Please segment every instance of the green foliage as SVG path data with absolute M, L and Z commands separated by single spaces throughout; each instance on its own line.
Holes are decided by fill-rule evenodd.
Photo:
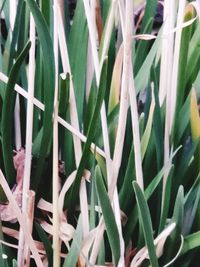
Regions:
M 31 43 L 29 41 L 26 46 L 17 59 L 10 72 L 9 79 L 7 84 L 6 91 L 3 104 L 2 115 L 2 146 L 4 162 L 5 170 L 8 181 L 11 185 L 13 185 L 15 181 L 15 172 L 13 163 L 12 140 L 12 120 L 13 114 L 16 95 L 16 90 L 15 92 L 14 87 L 18 77 L 20 68 L 23 61 L 27 55 L 30 48 Z
M 103 182 L 103 178 L 99 167 L 97 165 L 95 172 L 95 174 L 96 188 L 99 200 L 102 210 L 104 220 L 107 232 L 108 238 L 111 248 L 114 260 L 115 265 L 117 265 L 120 257 L 120 244 L 119 235 L 113 212 L 112 207 Z
M 200 125 L 199 106 L 200 88 L 199 84 L 200 74 L 200 39 L 199 35 L 200 25 L 195 1 L 184 6 L 181 0 L 163 4 L 167 15 L 169 10 L 173 16 L 167 16 L 165 23 L 155 24 L 156 16 L 163 16 L 157 0 L 147 1 L 145 6 L 141 5 L 141 1 L 134 1 L 135 9 L 138 13 L 135 30 L 133 22 L 136 18 L 134 10 L 126 9 L 133 1 L 89 1 L 60 1 L 58 6 L 52 1 L 19 0 L 16 9 L 16 18 L 10 1 L 1 0 L 0 5 L 1 20 L 0 89 L 0 168 L 18 204 L 30 215 L 25 204 L 20 202 L 19 195 L 27 196 L 21 181 L 30 181 L 29 188 L 35 191 L 34 217 L 29 219 L 33 225 L 32 238 L 37 241 L 36 251 L 45 254 L 41 259 L 48 261 L 48 266 L 96 266 L 109 264 L 115 266 L 133 266 L 132 261 L 138 259 L 136 266 L 178 266 L 191 267 L 198 260 L 200 228 Z M 8 191 L 4 192 L 0 185 L 0 205 L 2 226 L 0 230 L 0 239 L 6 242 L 0 243 L 0 267 L 21 266 L 20 253 L 23 259 L 26 254 L 20 246 L 23 236 L 19 235 L 20 242 L 13 240 L 22 226 L 17 222 Z M 30 25 L 31 17 L 35 23 L 35 55 L 31 57 L 32 46 Z M 31 157 L 28 156 L 26 136 L 31 136 L 32 144 Z M 33 117 L 28 113 L 28 104 L 33 103 Z M 138 172 L 143 180 L 144 188 L 140 188 L 138 181 Z M 18 249 L 6 247 L 8 243 L 19 244 Z M 31 120 L 34 128 L 26 130 L 26 123 Z M 34 80 L 34 100 L 29 90 Z M 171 224 L 175 226 L 171 232 L 166 232 Z M 33 72 L 32 77 L 28 76 L 30 68 Z M 137 155 L 140 148 L 141 160 Z M 30 245 L 30 240 L 26 240 L 25 244 Z M 138 166 L 143 166 L 140 174 Z M 169 41 L 174 43 L 171 49 Z M 31 67 L 35 62 L 35 71 Z M 23 176 L 25 168 L 27 177 Z M 135 125 L 135 117 L 139 121 Z M 30 265 L 34 264 L 32 257 Z M 138 148 L 133 145 L 137 142 Z

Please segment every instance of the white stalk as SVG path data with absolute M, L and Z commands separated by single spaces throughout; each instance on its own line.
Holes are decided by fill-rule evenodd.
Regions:
M 118 176 L 118 174 L 121 163 L 122 154 L 125 134 L 127 116 L 128 106 L 129 108 L 128 89 L 129 84 L 130 66 L 132 58 L 132 33 L 133 21 L 130 21 L 130 17 L 133 17 L 133 15 L 129 13 L 133 12 L 133 9 L 129 10 L 129 7 L 133 5 L 127 0 L 126 2 L 125 15 L 126 21 L 125 19 L 124 40 L 124 44 L 123 65 L 122 80 L 121 91 L 120 104 L 119 117 L 118 126 L 115 145 L 114 152 L 113 162 L 114 176 L 115 182 L 112 183 L 115 184 Z M 113 186 L 110 190 L 109 194 L 113 194 L 114 190 Z
M 172 73 L 171 96 L 170 102 L 171 106 L 170 111 L 171 116 L 170 121 L 170 134 L 172 130 L 172 129 L 175 111 L 176 101 L 177 92 L 178 76 L 179 59 L 180 53 L 181 38 L 182 30 L 181 25 L 183 24 L 184 18 L 184 13 L 186 2 L 186 0 L 181 0 L 183 1 L 179 1 L 179 6 L 177 20 L 177 24 L 176 26 L 178 29 L 176 33 L 175 42 L 174 54 L 173 65 Z
M 28 90 L 27 101 L 28 99 L 27 108 L 27 113 L 26 134 L 26 140 L 25 161 L 24 172 L 23 183 L 22 204 L 22 209 L 23 213 L 26 213 L 27 209 L 28 194 L 30 186 L 30 174 L 31 170 L 32 148 L 32 140 L 33 118 L 33 112 L 34 104 L 33 106 L 34 90 L 35 68 L 35 24 L 32 15 L 30 15 L 30 38 L 31 44 L 29 60 L 28 85 Z M 20 228 L 19 244 L 18 255 L 18 264 L 19 266 L 23 266 L 23 262 L 24 248 L 25 244 L 24 239 L 23 229 Z
M 174 27 L 174 12 L 176 12 L 172 9 L 176 7 L 173 0 L 165 0 L 164 3 L 164 17 L 163 36 L 161 48 L 161 52 L 160 81 L 159 95 L 160 105 L 162 105 L 166 97 L 169 87 L 171 75 L 173 58 L 173 54 L 174 36 L 173 31 L 170 35 L 169 32 L 171 32 Z
M 83 226 L 84 224 L 83 231 L 83 239 L 86 238 L 89 233 L 89 222 L 88 209 L 89 211 L 87 198 L 86 183 L 84 176 L 81 181 L 80 188 L 80 194 L 79 192 L 80 200 L 80 209 L 82 214 Z
M 88 1 L 84 0 L 84 4 L 88 25 L 89 31 L 89 35 L 92 51 L 94 66 L 97 84 L 97 88 L 99 85 L 101 72 L 104 60 L 107 55 L 113 25 L 114 21 L 115 9 L 116 11 L 117 2 L 114 0 L 111 4 L 108 20 L 107 22 L 103 45 L 100 62 L 99 61 L 97 49 L 96 44 L 96 26 L 94 22 L 95 21 L 92 17 L 92 13 L 90 9 Z M 108 129 L 106 115 L 105 103 L 103 102 L 101 110 L 101 121 L 103 137 L 106 159 L 106 165 L 108 184 L 109 189 L 113 181 L 112 182 L 113 175 L 112 161 L 110 155 L 110 149 L 108 133 Z M 121 237 L 121 261 L 124 265 L 124 247 L 122 235 L 120 216 L 120 211 L 118 203 L 115 203 L 117 200 L 115 197 L 114 202 L 115 210 L 114 210 L 116 217 L 117 224 L 119 233 Z M 102 240 L 103 234 L 103 230 L 99 236 L 95 240 L 95 244 L 100 244 L 100 240 Z M 96 254 L 98 246 L 94 246 L 91 255 L 98 255 Z M 95 257 L 93 256 L 93 261 L 95 261 Z M 113 187 L 115 191 L 115 186 L 113 186 Z M 112 200 L 113 195 L 110 199 Z
M 25 214 L 21 212 L 20 208 L 19 208 L 18 204 L 15 199 L 11 190 L 10 189 L 8 184 L 1 170 L 0 171 L 0 183 L 6 195 L 9 202 L 13 209 L 13 211 L 17 218 L 21 228 L 24 230 L 24 234 L 27 242 L 37 266 L 39 267 L 43 267 L 43 264 L 37 249 L 34 241 L 31 234 L 30 235 L 30 230 L 27 224 L 27 220 L 25 218 Z
M 9 9 L 10 7 L 9 13 L 10 17 L 9 20 L 11 29 L 13 32 L 15 22 L 17 7 L 17 0 L 10 0 L 9 5 L 10 3 Z
M 128 90 L 130 79 L 128 78 L 133 76 L 132 67 L 132 42 L 133 20 L 133 2 L 128 0 L 127 0 L 125 10 L 125 29 L 122 28 L 124 44 L 123 67 L 121 97 L 120 104 L 119 119 L 116 140 L 115 147 L 114 151 L 113 166 L 114 173 L 112 186 L 110 188 L 109 195 L 112 195 L 114 192 L 115 203 L 114 201 L 115 207 L 119 205 L 116 188 L 117 187 L 113 188 L 116 184 L 120 166 L 121 165 L 121 161 L 124 141 L 126 124 L 127 114 L 129 104 L 128 99 Z M 124 250 L 124 243 L 122 239 L 122 233 L 120 232 L 121 255 L 118 266 L 124 266 L 124 260 L 122 254 Z M 143 189 L 143 183 L 140 182 L 140 185 Z M 121 227 L 118 227 L 119 231 L 121 231 Z M 121 208 L 118 206 L 118 211 Z M 123 18 L 121 14 L 121 21 Z M 118 218 L 118 224 L 119 222 L 119 216 Z M 138 145 L 140 146 L 140 141 Z M 138 149 L 140 152 L 140 147 Z M 117 214 L 120 216 L 120 213 Z M 136 99 L 135 104 L 136 106 Z M 123 22 L 122 25 L 123 27 Z M 140 163 L 141 165 L 141 160 Z
M 141 145 L 140 139 L 139 126 L 139 120 L 137 108 L 136 95 L 133 77 L 131 74 L 130 77 L 129 94 L 131 106 L 131 116 L 133 133 L 134 153 L 135 160 L 136 180 L 141 189 L 144 190 L 143 174 L 142 167 Z M 133 71 L 130 72 L 133 73 Z
M 61 56 L 63 67 L 65 73 L 69 72 L 70 76 L 70 115 L 72 126 L 80 132 L 77 112 L 75 96 L 74 92 L 74 88 L 72 80 L 72 75 L 70 66 L 69 59 L 68 51 L 66 42 L 65 37 L 63 22 L 60 18 L 60 15 L 58 19 L 59 27 L 59 43 L 61 52 Z M 86 183 L 83 177 L 79 191 L 81 212 L 83 220 L 83 224 L 82 222 L 84 236 L 88 235 L 89 229 L 89 221 L 88 206 L 86 194 Z M 76 165 L 78 169 L 82 153 L 82 151 L 80 139 L 75 136 L 73 136 L 75 154 Z M 59 12 L 60 14 L 60 9 Z
M 68 51 L 66 42 L 65 37 L 64 27 L 62 19 L 61 12 L 60 8 L 58 8 L 58 15 L 59 13 L 58 20 L 58 26 L 59 24 L 58 31 L 59 44 L 61 55 L 61 59 L 63 67 L 64 73 L 69 73 L 70 75 L 70 117 L 72 126 L 78 131 L 80 132 L 78 118 L 76 103 L 74 91 L 74 87 L 72 79 L 71 67 L 70 67 Z M 76 152 L 75 154 L 76 166 L 78 166 L 81 158 L 82 150 L 80 140 L 75 136 L 73 136 L 74 148 Z
M 32 233 L 34 217 L 35 198 L 35 192 L 31 190 L 29 190 L 27 200 L 27 210 L 26 208 L 27 219 L 26 217 L 30 233 Z M 24 267 L 29 267 L 30 265 L 30 251 L 29 247 L 25 242 L 24 251 L 24 263 L 25 261 Z
M 173 0 L 166 0 L 164 3 L 164 24 L 163 35 L 167 34 L 165 39 L 164 37 L 162 41 L 161 60 L 160 85 L 159 92 L 160 92 L 159 97 L 161 106 L 166 97 L 166 113 L 165 124 L 164 145 L 164 164 L 169 161 L 170 153 L 170 121 L 171 117 L 170 112 L 171 89 L 172 71 L 173 64 L 174 42 L 174 33 L 168 34 L 167 33 L 171 32 L 174 27 L 175 19 L 175 4 Z M 163 179 L 163 192 L 165 192 L 166 180 L 167 182 L 168 173 L 165 173 Z M 163 196 L 164 198 L 164 193 Z

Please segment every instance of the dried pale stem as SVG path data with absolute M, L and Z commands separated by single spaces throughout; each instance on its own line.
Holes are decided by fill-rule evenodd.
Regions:
M 30 233 L 32 233 L 33 225 L 34 214 L 35 196 L 35 192 L 30 190 L 29 190 L 28 194 L 27 207 L 27 213 L 26 211 L 27 217 L 27 222 L 29 229 Z M 24 263 L 24 267 L 29 267 L 30 265 L 30 250 L 26 242 L 24 242 L 24 257 L 23 261 Z
M 114 22 L 114 18 L 117 5 L 117 1 L 112 1 L 109 13 L 105 31 L 104 38 L 102 46 L 100 62 L 99 61 L 98 54 L 96 46 L 96 26 L 94 23 L 95 19 L 92 19 L 92 12 L 90 9 L 88 1 L 84 0 L 85 11 L 88 24 L 91 47 L 93 57 L 93 61 L 95 72 L 97 82 L 97 86 L 99 85 L 102 66 L 108 51 L 110 40 Z M 105 150 L 106 160 L 106 164 L 108 184 L 108 191 L 112 185 L 114 189 L 116 184 L 113 184 L 113 166 L 112 161 L 110 155 L 110 148 L 108 134 L 108 129 L 106 116 L 105 103 L 103 102 L 101 110 L 101 119 L 103 138 Z M 120 211 L 117 195 L 116 193 L 113 200 L 114 211 L 119 232 L 120 236 L 121 244 L 121 261 L 122 267 L 124 263 L 123 261 L 124 247 L 121 228 Z M 91 255 L 92 262 L 95 262 L 99 249 L 100 244 L 103 236 L 104 228 L 101 228 L 101 232 L 95 240 Z M 113 195 L 109 195 L 112 202 Z M 102 222 L 100 219 L 99 228 Z
M 170 125 L 171 115 L 170 111 L 171 105 L 170 100 L 171 102 L 171 93 L 172 95 L 171 86 L 172 75 L 173 59 L 174 34 L 174 33 L 167 35 L 166 39 L 162 39 L 161 62 L 160 80 L 160 84 L 159 93 L 160 103 L 161 105 L 166 97 L 166 115 L 165 122 L 164 145 L 164 161 L 165 165 L 169 160 L 170 156 Z M 170 32 L 174 27 L 174 15 L 175 5 L 173 0 L 169 0 L 169 1 L 164 2 L 164 19 L 165 23 L 164 25 L 163 34 Z M 168 175 L 168 173 L 165 173 L 163 179 L 163 192 L 165 192 L 165 188 Z
M 11 191 L 7 182 L 1 170 L 0 171 L 0 183 L 13 210 L 17 218 L 21 228 L 23 229 L 23 232 L 27 243 L 31 251 L 37 266 L 39 267 L 43 267 L 43 265 L 39 254 L 33 239 L 30 233 L 29 227 L 28 227 L 26 218 L 25 217 L 25 213 L 22 213 L 15 199 L 14 198 L 12 191 Z

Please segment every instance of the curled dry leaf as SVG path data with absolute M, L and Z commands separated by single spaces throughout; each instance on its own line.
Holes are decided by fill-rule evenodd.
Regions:
M 22 202 L 22 188 L 24 171 L 25 153 L 25 149 L 23 148 L 19 149 L 21 150 L 16 151 L 14 157 L 13 156 L 13 161 L 16 172 L 16 183 L 12 189 L 13 195 L 19 207 L 21 208 Z M 12 207 L 9 202 L 5 204 L 0 204 L 0 216 L 2 221 L 8 221 L 12 223 L 16 223 L 17 221 L 16 216 L 12 209 Z
M 6 227 L 2 227 L 2 232 L 7 235 L 17 240 L 19 240 L 19 231 L 15 230 L 11 228 Z M 46 255 L 46 251 L 45 251 L 43 243 L 39 241 L 34 240 L 35 244 L 36 247 L 39 253 L 39 254 L 44 256 Z M 18 245 L 15 245 L 8 242 L 3 241 L 5 240 L 0 240 L 0 244 L 1 243 L 9 247 L 18 249 Z
M 60 225 L 60 238 L 67 246 L 68 244 L 68 243 L 73 237 L 75 230 L 72 225 L 68 224 L 66 221 L 62 221 Z M 51 235 L 53 235 L 53 226 L 45 221 L 43 221 L 40 223 L 41 227 L 45 230 L 44 231 Z
M 168 236 L 169 236 L 176 226 L 176 224 L 174 223 L 172 223 L 163 230 L 157 237 L 154 241 L 154 245 L 156 246 L 156 254 L 158 258 L 162 256 L 163 252 L 164 245 Z M 139 267 L 141 264 L 145 259 L 149 259 L 149 256 L 148 251 L 146 247 L 143 247 L 143 248 L 139 250 L 133 259 L 130 266 L 133 267 Z
M 14 166 L 16 170 L 16 183 L 17 185 L 21 185 L 22 187 L 24 172 L 25 155 L 25 149 L 23 148 L 21 148 L 17 151 L 16 151 L 14 156 L 13 159 Z
M 73 237 L 75 230 L 73 226 L 67 223 L 66 214 L 63 212 L 59 214 L 60 216 L 60 238 L 67 246 L 68 244 L 68 243 Z M 38 204 L 37 207 L 43 211 L 47 212 L 48 213 L 52 213 L 53 209 L 52 204 L 43 199 L 41 199 Z M 53 235 L 53 228 L 52 224 L 48 224 L 44 219 L 40 224 L 41 226 L 48 234 Z M 52 220 L 50 216 L 48 214 L 48 217 L 51 223 L 52 223 Z

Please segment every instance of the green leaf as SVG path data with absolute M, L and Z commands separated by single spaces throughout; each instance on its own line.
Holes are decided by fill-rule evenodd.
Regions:
M 26 4 L 22 1 L 19 1 L 18 5 L 17 6 L 17 11 L 16 11 L 18 15 L 16 16 L 15 21 L 14 27 L 12 35 L 12 39 L 10 47 L 9 56 L 8 67 L 7 71 L 9 72 L 10 71 L 13 64 L 14 59 L 16 55 L 16 50 L 17 42 L 20 30 L 20 26 L 22 17 L 23 6 Z
M 164 231 L 165 225 L 166 227 L 166 222 L 169 210 L 171 198 L 171 193 L 172 179 L 174 170 L 174 166 L 170 171 L 169 175 L 168 175 L 165 188 L 165 192 L 163 192 L 164 196 L 164 199 L 162 211 L 160 221 L 159 230 L 159 234 L 163 229 Z
M 195 181 L 193 185 L 189 191 L 185 198 L 184 205 L 184 211 L 183 226 L 183 230 L 182 230 L 184 235 L 189 234 L 191 231 L 195 217 L 197 214 L 200 197 L 200 175 Z
M 132 198 L 133 198 L 133 191 L 131 186 L 132 182 L 135 178 L 135 166 L 133 166 L 134 158 L 134 148 L 132 144 L 131 149 L 129 156 L 128 163 L 126 169 L 125 175 L 123 181 L 123 183 L 119 191 L 119 200 L 121 209 L 125 212 L 127 206 L 131 201 Z M 131 199 L 131 195 L 132 197 Z
M 0 11 L 0 15 L 2 13 L 4 6 L 6 2 L 6 0 L 2 0 L 4 1 L 1 3 Z
M 180 186 L 178 191 L 176 200 L 175 204 L 174 209 L 172 220 L 176 223 L 176 227 L 179 227 L 179 230 L 181 230 L 182 226 L 184 210 L 184 190 L 183 186 Z
M 70 204 L 70 208 L 72 208 L 72 204 L 74 207 L 74 204 L 77 200 L 79 187 L 84 169 L 88 159 L 88 154 L 90 150 L 90 146 L 93 139 L 95 135 L 98 121 L 100 113 L 100 111 L 104 97 L 106 89 L 106 84 L 107 64 L 107 59 L 106 59 L 103 65 L 98 93 L 96 102 L 93 114 L 89 126 L 87 138 L 86 142 L 84 146 L 82 155 L 80 163 L 77 172 L 76 178 L 74 183 L 73 184 L 72 189 L 70 193 L 70 198 L 68 203 Z
M 93 229 L 95 228 L 96 224 L 96 220 L 97 214 L 95 210 L 95 206 L 96 206 L 98 202 L 96 189 L 95 188 L 95 182 L 93 178 L 91 181 L 91 190 L 90 207 L 90 228 Z M 94 168 L 92 168 L 92 176 L 94 176 L 94 170 L 93 170 Z M 95 167 L 95 165 L 93 166 Z
M 46 22 L 43 17 L 35 1 L 33 0 L 27 0 L 28 5 L 34 18 L 43 54 L 44 70 L 44 100 L 45 110 L 43 114 L 43 132 L 40 149 L 38 157 L 38 163 L 35 175 L 34 176 L 34 182 L 33 186 L 36 190 L 42 173 L 45 160 L 49 149 L 49 145 L 52 141 L 52 123 L 53 105 L 54 97 L 55 75 L 55 70 L 54 55 L 53 46 L 50 34 Z
M 100 204 L 102 211 L 105 224 L 109 242 L 114 260 L 115 267 L 116 266 L 117 266 L 120 256 L 120 244 L 119 235 L 114 215 L 110 201 L 104 184 L 102 175 L 99 167 L 98 164 L 95 170 L 95 174 L 96 188 Z
M 53 251 L 51 243 L 43 229 L 40 225 L 41 224 L 35 223 L 36 230 L 44 246 L 48 260 L 48 265 L 49 267 L 53 266 Z
M 67 77 L 60 77 L 59 98 L 59 116 L 63 118 L 64 120 L 66 117 L 66 115 L 69 102 L 69 94 L 70 80 L 70 76 L 68 72 L 66 76 Z
M 93 115 L 94 110 L 97 97 L 97 94 L 98 92 L 95 80 L 93 79 L 90 90 L 89 96 L 87 101 L 87 105 L 85 109 L 84 122 L 84 131 L 86 135 L 88 132 L 88 130 L 92 115 Z
M 10 184 L 14 185 L 16 176 L 13 161 L 13 157 L 12 136 L 12 121 L 14 109 L 16 94 L 16 90 L 15 92 L 14 87 L 17 81 L 21 65 L 26 57 L 30 48 L 31 44 L 29 41 L 17 59 L 10 72 L 5 94 L 3 105 L 2 116 L 2 146 L 4 162 L 6 178 L 7 178 L 9 184 Z
M 196 78 L 199 72 L 200 55 L 199 51 L 200 43 L 200 38 L 199 34 L 200 28 L 200 23 L 198 22 L 196 29 L 193 35 L 189 45 L 188 58 L 186 70 L 186 79 L 187 83 L 186 87 L 189 91 L 191 89 L 192 85 Z
M 170 261 L 173 258 L 177 251 L 180 245 L 180 239 L 182 228 L 183 219 L 184 209 L 184 191 L 183 186 L 180 186 L 178 191 L 175 203 L 173 214 L 171 221 L 176 223 L 176 227 L 173 232 L 168 238 L 166 242 L 166 246 L 165 259 L 166 262 Z
M 140 91 L 145 89 L 149 81 L 150 74 L 151 68 L 152 66 L 160 45 L 162 33 L 162 28 L 161 28 L 156 39 L 153 44 L 151 49 L 145 59 L 143 64 L 137 74 L 135 78 L 135 85 L 137 93 Z
M 86 72 L 87 59 L 88 37 L 88 33 L 87 22 L 84 10 L 84 6 L 83 1 L 77 1 L 75 13 L 73 19 L 73 23 L 70 32 L 68 44 L 70 53 L 69 54 L 70 63 L 73 76 L 75 95 L 77 106 L 78 116 L 80 125 L 82 124 L 83 116 L 83 109 L 85 94 Z
M 19 267 L 18 266 L 17 262 L 14 258 L 12 263 L 13 265 L 11 266 L 15 267 Z
M 154 110 L 155 106 L 155 101 L 153 96 L 152 101 L 152 102 L 150 107 L 148 119 L 144 134 L 143 135 L 141 141 L 141 151 L 142 159 L 144 159 L 145 152 L 146 152 L 149 141 L 151 134 L 153 119 Z
M 167 165 L 169 166 L 164 166 L 153 179 L 147 187 L 144 192 L 146 200 L 148 201 L 160 183 L 163 177 L 163 175 L 167 170 L 168 168 L 169 172 L 172 167 L 172 165 Z M 129 216 L 128 221 L 125 227 L 125 238 L 126 242 L 129 240 L 131 235 L 138 221 L 137 210 L 136 206 L 135 208 L 134 206 L 129 214 Z M 125 202 L 127 206 L 128 202 L 130 205 L 130 197 L 128 194 L 128 188 L 131 186 L 129 185 L 130 186 L 125 186 L 127 187 L 127 191 L 126 191 L 123 192 L 124 196 L 123 199 L 121 194 L 120 193 L 121 198 L 120 199 L 120 207 L 122 202 L 123 204 L 125 200 L 128 198 L 129 199 Z M 123 209 L 122 209 L 123 211 L 125 210 Z M 172 156 L 173 157 L 175 154 Z M 126 192 L 127 192 L 127 196 L 126 193 Z M 124 208 L 124 203 L 123 206 Z M 131 184 L 131 181 L 130 182 Z
M 144 11 L 144 15 L 142 19 L 142 23 L 140 33 L 143 34 L 150 34 L 152 31 L 154 21 L 154 17 L 156 12 L 157 2 L 159 1 L 155 0 L 151 0 L 153 1 L 146 1 L 145 9 Z M 148 41 L 140 40 L 136 51 L 135 66 L 134 70 L 136 74 L 137 73 L 146 57 L 147 56 L 150 45 L 150 41 Z
M 41 11 L 48 26 L 49 28 L 50 24 L 50 16 L 52 1 L 41 0 L 40 2 L 41 4 Z
M 151 0 L 153 1 L 148 1 L 146 2 L 144 16 L 142 20 L 141 31 L 141 33 L 150 33 L 153 25 L 154 18 L 156 11 L 157 4 L 157 0 Z M 149 21 L 150 17 L 152 20 L 152 22 L 151 27 L 150 27 L 148 32 L 145 31 L 146 26 Z
M 1 242 L 0 244 L 0 266 L 3 267 L 8 267 L 7 262 L 7 260 L 3 258 L 3 253 L 4 255 L 3 250 L 3 248 Z
M 159 66 L 154 66 L 151 73 L 152 78 L 151 76 L 152 81 L 153 79 L 154 89 L 155 107 L 153 119 L 153 130 L 152 128 L 154 142 L 156 151 L 156 155 L 157 169 L 158 171 L 162 167 L 164 154 L 164 139 L 163 135 L 164 129 L 164 122 L 162 114 L 164 109 L 164 106 L 160 107 L 159 96 L 159 75 L 160 71 Z
M 148 54 L 150 47 L 151 44 L 150 41 L 146 40 L 139 40 L 138 43 L 136 50 L 134 62 L 134 73 L 137 75 L 144 61 Z M 151 18 L 150 17 L 147 23 L 146 22 L 145 29 L 144 28 L 143 33 L 150 33 L 152 28 L 153 19 Z
M 138 184 L 134 180 L 133 185 L 136 197 L 138 207 L 139 215 L 140 222 L 142 225 L 143 230 L 146 244 L 148 251 L 150 261 L 151 265 L 155 267 L 159 267 L 154 244 L 153 235 L 153 231 L 151 219 L 149 209 L 143 193 Z
M 65 172 L 66 176 L 70 175 L 70 174 L 75 168 L 75 163 L 73 145 L 73 138 L 70 132 L 66 130 L 63 126 L 59 125 L 59 131 L 58 129 L 59 139 L 59 143 L 62 160 L 66 163 L 67 161 L 67 164 L 65 164 Z M 67 121 L 70 121 L 69 97 L 70 91 L 69 93 L 70 87 L 70 79 L 71 79 L 69 74 L 68 72 L 66 76 L 60 75 L 59 90 L 59 116 L 63 119 Z
M 187 61 L 188 57 L 189 43 L 191 38 L 192 30 L 192 26 L 194 25 L 190 25 L 182 29 L 181 43 L 179 61 L 178 80 L 177 90 L 176 105 L 176 113 L 177 115 L 179 111 L 185 101 L 187 97 L 187 94 L 185 89 L 186 83 L 186 79 L 185 81 L 186 75 L 186 69 L 185 65 Z M 191 5 L 187 5 L 185 9 L 185 15 L 184 20 L 185 22 L 193 18 L 195 15 L 194 7 Z M 175 131 L 176 129 L 176 116 L 175 118 Z
M 196 232 L 192 234 L 185 237 L 184 240 L 183 249 L 182 247 L 181 255 L 182 255 L 195 248 L 200 247 L 200 231 Z
M 178 185 L 182 183 L 183 185 L 187 180 L 187 175 L 190 165 L 193 160 L 195 153 L 198 154 L 198 148 L 199 142 L 200 140 L 199 140 L 192 142 L 192 141 L 184 146 L 183 147 L 181 151 L 180 158 L 180 160 L 177 160 L 176 175 L 176 184 Z
M 176 125 L 177 125 L 175 130 L 176 132 L 174 134 L 174 143 L 177 144 L 179 143 L 183 135 L 186 130 L 189 123 L 190 117 L 189 112 L 190 100 L 190 96 L 189 94 L 183 105 L 181 106 L 179 111 L 176 112 L 178 112 L 177 115 Z M 183 115 L 184 113 L 184 117 Z

